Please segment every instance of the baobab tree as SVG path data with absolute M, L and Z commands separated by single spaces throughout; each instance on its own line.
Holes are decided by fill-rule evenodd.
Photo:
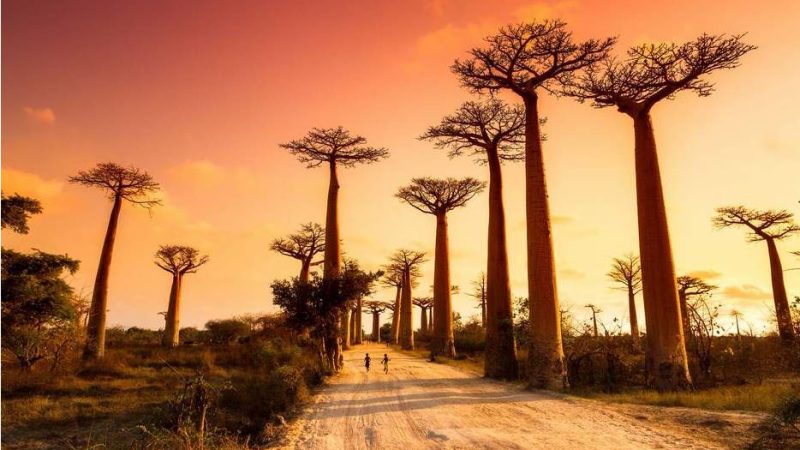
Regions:
M 741 338 L 740 329 L 740 318 L 744 316 L 743 315 L 739 310 L 733 309 L 730 313 L 731 316 L 734 317 L 737 340 Z
M 481 272 L 478 278 L 472 282 L 473 286 L 473 291 L 468 295 L 476 299 L 478 305 L 475 307 L 481 309 L 481 324 L 484 329 L 486 328 L 486 272 Z
M 634 344 L 638 344 L 640 335 L 635 301 L 635 297 L 641 290 L 641 267 L 639 257 L 631 253 L 619 258 L 614 258 L 612 264 L 612 269 L 606 274 L 610 279 L 618 285 L 615 289 L 621 289 L 627 292 L 631 332 Z
M 390 332 L 390 342 L 393 344 L 399 344 L 399 325 L 401 306 L 401 298 L 404 275 L 402 267 L 397 264 L 390 264 L 384 267 L 385 274 L 382 280 L 383 285 L 389 287 L 393 287 L 396 289 L 396 293 L 394 303 L 390 309 L 393 311 Z
M 486 293 L 487 303 L 487 319 L 485 375 L 489 377 L 512 379 L 518 377 L 518 365 L 516 357 L 516 347 L 513 333 L 512 302 L 509 278 L 504 209 L 502 195 L 502 182 L 501 161 L 520 161 L 523 157 L 523 145 L 525 120 L 523 108 L 519 106 L 510 107 L 495 98 L 483 103 L 475 102 L 466 102 L 452 115 L 444 117 L 439 125 L 431 127 L 422 135 L 421 139 L 432 141 L 437 148 L 449 150 L 450 158 L 465 155 L 478 157 L 478 161 L 487 163 L 489 170 L 489 213 Z M 434 325 L 439 321 L 435 318 Z
M 575 42 L 565 23 L 559 20 L 545 20 L 506 26 L 493 35 L 486 38 L 484 47 L 471 49 L 467 58 L 455 62 L 451 69 L 459 78 L 462 85 L 473 91 L 494 93 L 505 90 L 511 91 L 522 99 L 525 107 L 525 174 L 529 310 L 530 314 L 530 340 L 529 361 L 532 386 L 545 387 L 566 381 L 561 334 L 552 233 L 546 181 L 538 100 L 541 91 L 559 94 L 562 86 L 572 80 L 577 72 L 593 65 L 605 58 L 614 43 L 613 38 Z
M 434 297 L 418 297 L 413 299 L 413 304 L 420 308 L 420 333 L 431 333 L 433 329 L 432 324 L 428 320 L 428 311 L 433 309 L 434 301 Z M 452 322 L 452 316 L 451 319 Z
M 792 325 L 791 313 L 785 286 L 782 266 L 776 243 L 800 231 L 800 225 L 793 222 L 793 214 L 785 210 L 759 210 L 749 209 L 742 206 L 717 208 L 717 215 L 713 220 L 714 225 L 719 228 L 725 228 L 735 226 L 742 226 L 748 228 L 748 242 L 764 241 L 767 245 L 770 265 L 772 288 L 779 334 L 783 341 L 789 343 L 795 340 L 795 331 Z
M 688 302 L 689 298 L 708 294 L 717 288 L 717 286 L 708 284 L 699 278 L 693 276 L 686 275 L 678 277 L 676 281 L 678 290 L 678 295 L 684 334 L 687 337 L 691 335 L 691 327 Z
M 302 225 L 300 232 L 289 235 L 283 238 L 279 238 L 272 241 L 271 246 L 271 250 L 283 255 L 299 260 L 301 263 L 301 268 L 299 276 L 300 280 L 308 283 L 311 266 L 320 264 L 324 261 L 313 261 L 314 257 L 319 253 L 323 251 L 325 247 L 325 239 L 324 241 L 325 230 L 319 224 L 310 222 Z
M 426 261 L 424 252 L 403 249 L 399 249 L 390 258 L 391 263 L 402 269 L 403 281 L 400 305 L 399 320 L 399 342 L 403 350 L 414 350 L 414 344 L 412 306 L 412 278 L 418 274 L 418 266 L 422 263 Z M 394 315 L 398 315 L 397 310 Z
M 327 163 L 329 171 L 329 182 L 325 228 L 325 243 L 323 269 L 323 279 L 327 281 L 339 277 L 341 269 L 341 247 L 338 214 L 338 193 L 340 188 L 337 171 L 338 167 L 353 167 L 357 165 L 375 163 L 388 156 L 388 149 L 368 146 L 365 137 L 354 135 L 340 126 L 336 128 L 313 128 L 305 137 L 279 145 L 286 149 L 308 168 L 315 168 Z M 326 346 L 336 348 L 335 360 L 340 360 L 341 348 L 338 336 L 329 336 Z
M 465 206 L 467 202 L 485 188 L 485 183 L 473 178 L 468 177 L 462 179 L 446 178 L 448 179 L 418 178 L 413 179 L 410 185 L 400 188 L 396 194 L 397 197 L 423 213 L 434 215 L 436 219 L 436 227 L 433 294 L 434 312 L 436 316 L 430 350 L 433 356 L 443 354 L 452 358 L 456 355 L 453 331 L 449 257 L 448 212 L 454 209 Z M 426 322 L 423 332 L 428 327 Z
M 584 306 L 591 310 L 592 315 L 593 329 L 593 336 L 598 339 L 599 335 L 599 334 L 597 322 L 597 314 L 601 312 L 602 312 L 599 308 L 592 304 L 588 304 Z
M 721 36 L 703 35 L 695 40 L 681 45 L 671 44 L 646 44 L 632 48 L 624 60 L 607 59 L 600 65 L 589 66 L 577 82 L 566 93 L 582 100 L 591 100 L 596 107 L 614 107 L 633 119 L 635 142 L 635 164 L 638 228 L 648 345 L 649 382 L 660 390 L 689 388 L 691 384 L 682 329 L 669 231 L 654 132 L 651 117 L 651 110 L 661 100 L 674 98 L 681 91 L 694 92 L 700 96 L 709 96 L 713 90 L 713 85 L 705 76 L 719 69 L 729 69 L 738 66 L 740 58 L 755 48 L 741 41 L 742 36 Z
M 133 167 L 124 167 L 114 163 L 101 163 L 86 171 L 79 171 L 77 175 L 69 178 L 69 182 L 101 189 L 106 192 L 113 204 L 102 248 L 94 285 L 86 333 L 86 341 L 83 353 L 84 359 L 98 359 L 104 357 L 105 347 L 106 316 L 108 300 L 108 282 L 120 211 L 124 201 L 148 210 L 162 203 L 151 196 L 159 190 L 159 185 L 146 171 Z
M 161 245 L 155 255 L 155 264 L 172 275 L 172 283 L 169 297 L 168 308 L 165 317 L 165 328 L 161 344 L 166 347 L 175 347 L 179 345 L 180 301 L 184 275 L 196 272 L 199 267 L 207 263 L 209 259 L 207 255 L 200 255 L 197 249 L 188 246 L 170 245 Z
M 380 343 L 380 314 L 385 311 L 389 305 L 387 302 L 377 301 L 366 301 L 363 305 L 364 310 L 362 311 L 372 314 L 372 339 L 376 342 Z

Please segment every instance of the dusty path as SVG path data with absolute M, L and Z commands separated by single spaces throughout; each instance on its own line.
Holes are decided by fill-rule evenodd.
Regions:
M 527 392 L 512 384 L 490 381 L 442 364 L 436 364 L 388 350 L 383 346 L 372 344 L 345 353 L 345 370 L 320 392 L 314 402 L 290 430 L 284 448 L 309 449 L 423 449 L 446 448 L 471 449 L 651 449 L 704 449 L 727 448 L 707 439 L 708 435 L 690 427 L 681 427 L 653 415 L 637 414 L 588 400 L 566 398 L 546 392 Z M 389 374 L 384 374 L 379 361 L 385 352 L 391 359 Z M 366 351 L 373 357 L 371 372 L 366 373 L 363 367 L 363 356 Z

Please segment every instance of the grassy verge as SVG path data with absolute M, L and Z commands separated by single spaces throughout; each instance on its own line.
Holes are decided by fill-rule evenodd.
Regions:
M 727 386 L 688 392 L 667 392 L 663 393 L 647 390 L 639 390 L 608 394 L 589 390 L 569 392 L 573 395 L 590 398 L 606 402 L 619 403 L 628 403 L 672 407 L 683 407 L 713 410 L 731 410 L 761 412 L 768 412 L 774 410 L 782 399 L 797 391 L 798 387 L 788 383 L 767 383 L 759 385 Z

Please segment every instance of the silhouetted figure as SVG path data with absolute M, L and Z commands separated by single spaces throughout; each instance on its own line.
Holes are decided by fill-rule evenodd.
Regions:
M 390 360 L 389 359 L 387 354 L 384 354 L 384 356 L 382 360 L 382 364 L 384 369 L 384 373 L 387 374 L 388 374 L 388 364 Z
M 367 353 L 364 359 L 365 367 L 367 372 L 369 372 L 371 359 L 368 353 Z

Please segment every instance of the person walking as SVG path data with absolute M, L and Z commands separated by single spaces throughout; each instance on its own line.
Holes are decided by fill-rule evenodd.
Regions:
M 388 374 L 388 367 L 389 359 L 387 354 L 384 354 L 384 356 L 382 360 L 382 364 L 384 369 L 384 373 L 387 374 Z
M 365 364 L 366 372 L 369 372 L 371 359 L 368 353 L 367 353 L 364 359 Z

